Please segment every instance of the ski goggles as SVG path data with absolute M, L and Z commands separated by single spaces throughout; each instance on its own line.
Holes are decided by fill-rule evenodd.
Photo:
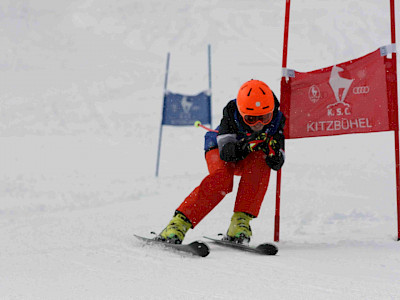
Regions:
M 256 123 L 260 122 L 264 125 L 266 125 L 270 123 L 272 119 L 273 115 L 273 112 L 258 116 L 246 115 L 243 117 L 245 123 L 250 126 L 254 126 Z

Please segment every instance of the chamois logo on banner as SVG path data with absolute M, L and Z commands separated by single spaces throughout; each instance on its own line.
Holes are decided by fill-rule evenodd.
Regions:
M 347 107 L 351 106 L 349 104 L 344 102 L 349 90 L 352 83 L 353 83 L 354 79 L 348 79 L 340 76 L 339 73 L 345 70 L 341 68 L 333 65 L 329 80 L 329 84 L 331 87 L 334 93 L 336 101 L 336 103 L 328 105 L 327 107 L 329 108 L 338 104 L 342 104 Z
M 193 103 L 192 99 L 188 99 L 188 97 L 187 96 L 183 96 L 181 101 L 181 105 L 184 113 L 187 114 L 188 114 L 190 110 L 193 105 Z

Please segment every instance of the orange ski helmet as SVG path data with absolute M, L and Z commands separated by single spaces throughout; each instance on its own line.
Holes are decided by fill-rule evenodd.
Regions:
M 238 109 L 246 124 L 252 126 L 259 122 L 260 122 L 266 125 L 272 120 L 273 113 L 275 105 L 274 97 L 273 93 L 269 87 L 263 82 L 258 80 L 250 80 L 242 85 L 239 90 L 236 101 Z

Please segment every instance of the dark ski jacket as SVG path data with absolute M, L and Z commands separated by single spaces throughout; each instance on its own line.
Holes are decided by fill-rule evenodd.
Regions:
M 250 153 L 247 151 L 243 151 L 242 147 L 238 147 L 242 139 L 247 137 L 253 133 L 252 129 L 244 121 L 238 110 L 236 103 L 236 99 L 229 102 L 225 107 L 223 111 L 223 116 L 219 126 L 217 127 L 218 133 L 214 132 L 208 132 L 205 136 L 205 145 L 204 150 L 207 151 L 218 148 L 222 160 L 229 162 L 235 162 L 243 159 Z M 282 167 L 285 158 L 284 155 L 284 139 L 283 130 L 286 118 L 279 109 L 279 102 L 274 94 L 275 101 L 275 105 L 272 122 L 264 126 L 260 132 L 264 132 L 268 137 L 272 137 L 277 143 L 278 149 L 273 156 L 267 156 L 266 162 L 273 170 L 278 170 Z

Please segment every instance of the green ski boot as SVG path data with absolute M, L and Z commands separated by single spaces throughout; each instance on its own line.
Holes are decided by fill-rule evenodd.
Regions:
M 192 225 L 189 220 L 186 216 L 179 212 L 176 212 L 175 216 L 173 217 L 165 229 L 159 234 L 158 238 L 169 243 L 180 244 L 181 244 L 183 240 L 188 229 L 192 227 Z
M 240 212 L 235 212 L 232 217 L 231 219 L 231 223 L 227 233 L 226 239 L 233 242 L 241 244 L 245 243 L 246 244 L 250 243 L 250 238 L 252 234 L 251 228 L 249 223 L 253 218 L 254 217 L 246 213 Z

